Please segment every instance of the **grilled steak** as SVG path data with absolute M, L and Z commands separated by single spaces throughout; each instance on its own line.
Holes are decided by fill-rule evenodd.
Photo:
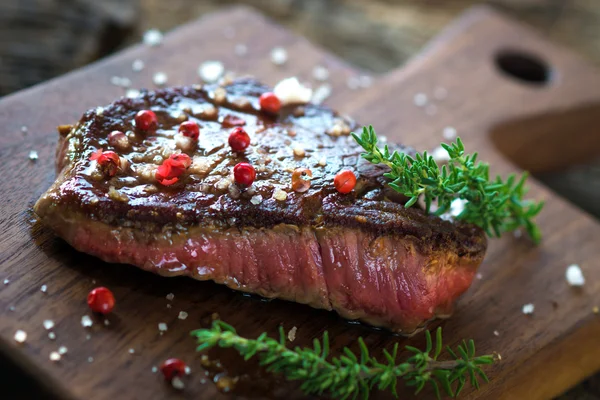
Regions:
M 62 127 L 57 156 L 58 179 L 34 206 L 41 221 L 77 249 L 110 262 L 128 263 L 165 276 L 186 275 L 199 280 L 212 280 L 237 290 L 303 303 L 399 332 L 411 333 L 433 317 L 450 315 L 454 300 L 468 288 L 485 253 L 487 240 L 480 228 L 427 215 L 417 207 L 404 209 L 404 198 L 386 189 L 382 168 L 360 160 L 360 149 L 349 134 L 357 125 L 327 108 L 311 104 L 284 106 L 277 116 L 259 112 L 258 97 L 270 89 L 249 78 L 223 86 L 195 86 L 144 92 L 137 98 L 123 98 L 106 107 L 87 111 L 75 127 Z M 193 162 L 176 183 L 166 186 L 157 181 L 156 168 L 174 153 L 187 153 Z M 233 182 L 232 167 L 242 161 L 254 165 L 257 175 L 253 185 L 245 189 Z M 232 152 L 227 140 L 233 126 L 243 124 L 252 141 L 243 153 Z M 342 168 L 354 171 L 358 179 L 355 189 L 349 194 L 338 193 L 332 179 Z M 301 166 L 313 172 L 310 189 L 302 193 L 291 190 L 291 173 Z M 90 159 L 99 149 L 116 151 L 120 164 L 109 172 Z M 158 127 L 149 131 L 134 125 L 135 114 L 144 109 L 152 109 L 158 117 Z M 200 124 L 200 139 L 191 142 L 177 133 L 181 122 L 188 120 Z M 116 130 L 127 133 L 116 140 L 108 134 Z

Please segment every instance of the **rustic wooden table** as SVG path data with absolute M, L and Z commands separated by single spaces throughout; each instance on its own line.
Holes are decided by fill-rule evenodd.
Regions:
M 401 65 L 456 15 L 475 1 L 400 1 L 372 0 L 368 2 L 357 0 L 339 0 L 326 2 L 314 1 L 306 2 L 277 0 L 211 1 L 173 0 L 167 3 L 156 0 L 141 0 L 140 32 L 151 27 L 167 30 L 202 14 L 217 9 L 225 3 L 243 3 L 252 5 L 281 23 L 354 64 L 376 73 L 383 72 Z M 577 0 L 571 2 L 547 0 L 505 1 L 492 2 L 504 10 L 538 28 L 550 39 L 569 46 L 584 54 L 596 64 L 600 64 L 600 30 L 595 29 L 600 19 L 600 2 Z M 595 377 L 565 395 L 563 399 L 600 399 L 600 378 Z

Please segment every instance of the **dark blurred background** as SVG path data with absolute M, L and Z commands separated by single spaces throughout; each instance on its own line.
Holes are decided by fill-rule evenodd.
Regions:
M 424 44 L 460 13 L 470 6 L 482 2 L 470 0 L 173 0 L 0 0 L 0 96 L 4 96 L 87 64 L 138 41 L 146 30 L 152 28 L 166 31 L 209 12 L 235 4 L 250 5 L 283 25 L 334 53 L 353 64 L 377 74 L 400 66 L 421 49 Z M 600 0 L 496 0 L 484 2 L 534 27 L 552 41 L 572 49 L 600 67 Z M 600 217 L 600 161 L 595 163 L 575 166 L 567 170 L 536 177 L 553 189 L 596 216 Z M 15 367 L 0 359 L 1 399 L 48 399 Z M 600 400 L 600 376 L 595 376 L 564 395 L 560 399 Z

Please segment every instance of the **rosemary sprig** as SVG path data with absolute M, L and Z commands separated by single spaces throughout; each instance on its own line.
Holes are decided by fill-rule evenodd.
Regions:
M 279 329 L 280 336 L 279 341 L 269 337 L 264 332 L 256 339 L 249 339 L 239 336 L 233 327 L 221 321 L 214 321 L 210 329 L 200 329 L 192 332 L 199 344 L 196 350 L 201 351 L 214 347 L 233 348 L 243 356 L 245 361 L 257 355 L 261 366 L 266 366 L 268 371 L 282 374 L 289 380 L 302 380 L 301 388 L 305 393 L 319 395 L 325 393 L 335 398 L 345 399 L 350 397 L 367 399 L 372 389 L 389 390 L 397 397 L 397 380 L 403 379 L 406 385 L 414 387 L 417 394 L 428 384 L 432 387 L 437 397 L 441 398 L 442 391 L 452 397 L 457 397 L 468 380 L 474 388 L 479 388 L 479 379 L 489 382 L 480 366 L 493 363 L 493 355 L 475 356 L 475 343 L 471 340 L 458 345 L 455 352 L 449 346 L 445 349 L 453 359 L 445 361 L 437 361 L 443 349 L 441 328 L 436 329 L 435 344 L 430 333 L 426 331 L 426 349 L 423 351 L 410 346 L 404 348 L 414 354 L 403 362 L 396 362 L 399 347 L 396 342 L 391 352 L 384 350 L 385 361 L 380 362 L 371 356 L 363 340 L 359 337 L 360 355 L 356 355 L 346 347 L 341 356 L 329 358 L 329 343 L 327 331 L 321 341 L 315 338 L 313 348 L 296 348 L 290 349 L 285 346 L 286 338 L 283 328 Z
M 366 151 L 361 156 L 371 163 L 387 165 L 391 170 L 384 175 L 391 180 L 390 187 L 410 198 L 404 207 L 411 207 L 422 195 L 428 214 L 433 202 L 437 200 L 437 208 L 433 214 L 441 215 L 450 210 L 452 201 L 456 199 L 463 199 L 467 201 L 463 211 L 455 218 L 481 226 L 489 236 L 499 236 L 504 232 L 512 231 L 520 227 L 524 227 L 534 242 L 538 244 L 541 240 L 541 232 L 532 220 L 542 209 L 543 202 L 536 203 L 522 198 L 527 193 L 524 185 L 527 173 L 517 179 L 513 173 L 504 181 L 499 177 L 490 181 L 488 164 L 476 161 L 477 153 L 470 155 L 465 153 L 462 141 L 458 137 L 455 143 L 440 145 L 448 152 L 450 159 L 447 166 L 440 168 L 427 152 L 417 153 L 414 157 L 395 151 L 390 153 L 387 144 L 382 149 L 377 146 L 378 141 L 376 133 L 372 126 L 364 127 L 361 135 L 352 133 L 355 140 Z

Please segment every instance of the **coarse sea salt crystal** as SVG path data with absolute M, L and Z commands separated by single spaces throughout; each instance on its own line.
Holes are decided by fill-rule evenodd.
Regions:
M 134 354 L 135 353 L 135 349 L 133 348 L 131 348 L 128 350 L 129 354 Z
M 416 93 L 413 98 L 413 102 L 416 106 L 421 107 L 425 106 L 427 104 L 428 100 L 427 95 L 423 93 Z
M 288 340 L 292 342 L 294 341 L 296 337 L 297 327 L 295 326 L 293 327 L 292 327 L 288 333 Z
M 330 74 L 328 69 L 326 67 L 319 65 L 318 65 L 313 68 L 312 73 L 313 78 L 320 81 L 325 81 L 329 78 Z
M 312 97 L 312 89 L 306 87 L 300 83 L 296 77 L 292 77 L 281 80 L 274 88 L 274 93 L 281 102 L 283 104 L 301 104 L 308 103 Z
M 236 44 L 234 48 L 234 54 L 238 56 L 243 56 L 247 54 L 248 50 L 247 46 L 244 44 L 239 43 L 241 44 Z
M 51 330 L 55 325 L 54 321 L 52 320 L 44 320 L 43 323 L 44 328 L 47 330 Z
M 448 126 L 444 128 L 442 133 L 445 140 L 452 140 L 456 137 L 457 133 L 456 129 L 455 128 L 451 126 Z
M 94 359 L 91 355 L 90 357 L 88 357 L 87 361 L 89 362 L 87 363 L 91 363 L 95 360 Z
M 145 32 L 143 36 L 143 43 L 149 46 L 157 46 L 161 44 L 163 39 L 163 35 L 159 30 L 155 29 L 150 29 Z
M 187 319 L 188 315 L 188 313 L 184 311 L 180 311 L 179 316 L 178 314 L 178 319 L 183 320 Z
M 163 332 L 168 330 L 168 327 L 166 323 L 162 322 L 158 324 L 158 327 L 159 331 Z
M 127 89 L 126 93 L 126 97 L 129 98 L 136 98 L 140 96 L 140 91 L 136 89 Z
M 359 85 L 363 88 L 367 88 L 371 86 L 373 81 L 373 79 L 371 76 L 367 75 L 362 75 L 358 77 L 359 81 Z
M 42 285 L 40 289 L 41 292 L 46 293 L 47 293 L 47 285 Z
M 31 150 L 28 156 L 29 160 L 34 161 L 38 160 L 38 152 L 34 150 Z
M 67 347 L 65 346 L 60 346 L 58 350 L 58 353 L 61 355 L 63 355 L 67 353 L 68 351 Z
M 256 205 L 260 204 L 263 200 L 263 197 L 259 194 L 257 194 L 253 196 L 252 197 L 250 200 L 251 203 L 255 205 Z
M 523 305 L 522 310 L 523 314 L 524 314 L 528 315 L 533 314 L 535 308 L 534 304 L 530 303 Z
M 51 361 L 56 362 L 60 360 L 61 358 L 61 357 L 60 353 L 54 351 L 50 353 L 49 358 Z
M 331 85 L 327 84 L 322 84 L 313 92 L 312 99 L 311 98 L 312 103 L 317 104 L 321 104 L 331 95 L 332 91 Z
M 172 301 L 174 299 L 175 295 L 173 293 L 169 293 L 166 295 L 166 299 L 169 301 Z
M 198 73 L 201 79 L 205 82 L 210 83 L 214 83 L 223 75 L 224 71 L 224 65 L 219 61 L 209 60 L 201 64 L 198 69 Z
M 56 338 L 56 334 L 53 332 L 49 332 L 48 334 L 48 338 L 51 340 L 55 340 Z
M 131 84 L 131 80 L 125 77 L 113 76 L 110 80 L 111 84 L 121 87 L 129 87 Z
M 81 319 L 81 325 L 84 327 L 90 327 L 93 325 L 93 321 L 92 320 L 88 315 L 83 315 Z
M 288 59 L 288 55 L 286 50 L 284 48 L 280 47 L 276 47 L 272 49 L 270 54 L 271 60 L 275 65 L 282 65 L 286 63 Z
M 145 62 L 140 59 L 137 59 L 133 61 L 132 66 L 132 70 L 135 72 L 139 72 L 143 70 L 145 66 Z
M 14 339 L 17 343 L 23 343 L 25 342 L 27 338 L 27 334 L 25 331 L 21 330 L 18 330 L 15 332 Z
M 462 213 L 468 201 L 469 200 L 461 199 L 455 199 L 451 202 L 449 214 L 453 216 L 457 216 Z
M 153 75 L 153 83 L 158 86 L 162 86 L 166 84 L 168 80 L 167 74 L 163 72 L 158 72 Z
M 360 86 L 360 82 L 359 78 L 355 76 L 350 76 L 352 77 L 349 77 L 346 83 L 346 84 L 349 89 L 354 90 L 358 89 Z
M 155 366 L 153 366 L 151 370 L 153 372 L 151 373 L 156 373 L 158 370 L 159 369 Z
M 172 379 L 171 383 L 174 389 L 182 390 L 186 387 L 185 386 L 184 382 L 177 376 Z
M 494 336 L 499 336 L 500 335 L 498 331 L 496 330 L 493 331 Z
M 570 286 L 583 286 L 585 283 L 585 277 L 584 277 L 580 267 L 576 264 L 571 264 L 573 265 L 568 266 L 566 270 L 566 279 Z
M 3 283 L 4 285 L 8 285 L 10 281 L 7 277 L 6 279 L 4 279 Z
M 446 162 L 450 160 L 450 157 L 448 153 L 443 147 L 439 146 L 438 145 L 431 153 L 431 155 L 436 162 Z

